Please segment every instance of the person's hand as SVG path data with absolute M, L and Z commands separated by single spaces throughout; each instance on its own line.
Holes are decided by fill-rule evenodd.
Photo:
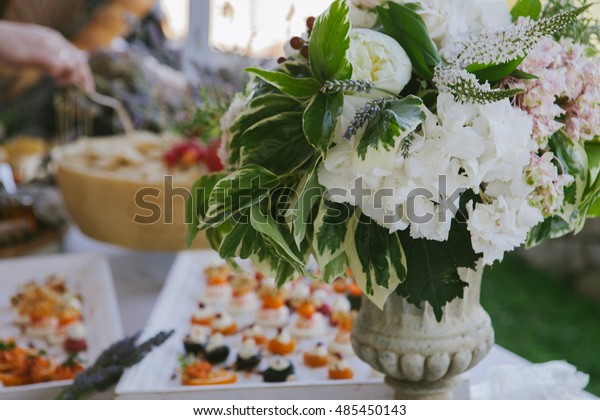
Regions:
M 40 69 L 50 76 L 61 86 L 70 85 L 76 85 L 88 92 L 95 90 L 92 74 L 87 61 L 87 55 L 63 37 L 59 32 L 39 25 L 15 23 L 0 21 L 0 61 L 20 67 L 34 66 Z

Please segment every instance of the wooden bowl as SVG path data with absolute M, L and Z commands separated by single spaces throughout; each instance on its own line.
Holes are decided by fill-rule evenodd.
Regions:
M 204 170 L 198 169 L 168 174 L 167 168 L 162 165 L 162 160 L 145 162 L 140 168 L 140 174 L 135 175 L 136 167 L 128 167 L 126 171 L 94 167 L 94 156 L 99 150 L 101 161 L 103 149 L 113 154 L 120 148 L 126 150 L 131 147 L 131 142 L 141 144 L 145 142 L 161 147 L 168 148 L 160 137 L 147 133 L 137 133 L 133 138 L 122 137 L 118 138 L 84 139 L 74 143 L 56 148 L 53 153 L 57 163 L 57 177 L 68 211 L 82 232 L 94 239 L 139 250 L 152 251 L 175 251 L 187 249 L 185 239 L 187 230 L 184 193 L 189 190 L 196 178 L 200 176 Z M 208 244 L 204 235 L 199 234 L 191 248 L 207 248 Z M 143 174 L 145 165 L 152 165 L 154 169 L 163 168 L 163 174 L 152 173 L 149 177 Z M 172 187 L 166 184 L 162 175 L 172 176 Z M 180 194 L 168 198 L 167 191 L 173 191 Z M 78 152 L 81 152 L 81 161 L 77 160 Z M 97 151 L 90 154 L 90 146 Z

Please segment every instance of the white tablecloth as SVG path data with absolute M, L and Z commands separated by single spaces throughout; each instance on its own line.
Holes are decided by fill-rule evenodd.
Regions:
M 176 255 L 175 253 L 139 252 L 104 244 L 93 240 L 86 237 L 73 227 L 68 232 L 63 243 L 63 252 L 84 252 L 99 253 L 105 255 L 109 258 L 113 274 L 125 335 L 132 334 L 143 329 L 159 294 Z M 486 358 L 463 376 L 472 385 L 481 384 L 488 380 L 488 373 L 490 368 L 504 365 L 530 366 L 531 362 L 499 346 L 495 345 Z M 592 398 L 590 394 L 582 393 L 582 398 Z

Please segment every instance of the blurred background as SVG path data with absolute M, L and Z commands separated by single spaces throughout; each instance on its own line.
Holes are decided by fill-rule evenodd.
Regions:
M 199 173 L 220 169 L 217 156 L 218 122 L 234 94 L 245 85 L 244 66 L 270 63 L 283 54 L 283 44 L 292 36 L 304 32 L 306 18 L 324 11 L 326 0 L 0 0 L 0 52 L 7 49 L 10 59 L 0 61 L 0 173 L 2 181 L 0 200 L 0 258 L 44 252 L 61 247 L 61 239 L 74 223 L 90 237 L 136 249 L 171 250 L 183 248 L 184 222 L 181 208 L 174 211 L 177 226 L 155 232 L 151 240 L 132 225 L 126 199 L 155 175 L 174 174 L 176 183 L 187 188 Z M 600 220 L 590 220 L 581 235 L 554 240 L 532 250 L 521 250 L 485 272 L 482 301 L 494 321 L 497 343 L 533 362 L 564 359 L 592 377 L 587 391 L 600 395 Z M 104 147 L 94 147 L 80 140 L 89 137 L 101 137 Z M 33 58 L 14 55 L 25 46 L 34 50 Z M 47 29 L 38 35 L 36 27 L 19 25 L 38 25 Z M 122 213 L 126 216 L 122 222 L 115 221 Z M 172 244 L 167 243 L 166 236 L 175 238 Z M 57 183 L 62 186 L 62 195 L 56 190 Z

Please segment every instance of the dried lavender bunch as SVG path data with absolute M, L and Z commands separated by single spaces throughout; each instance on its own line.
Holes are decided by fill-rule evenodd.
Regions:
M 331 94 L 341 92 L 351 92 L 362 93 L 360 92 L 370 93 L 374 87 L 374 83 L 370 81 L 362 80 L 334 80 L 332 81 L 326 81 L 321 89 L 321 93 L 329 93 Z
M 141 333 L 126 338 L 112 345 L 107 349 L 101 353 L 94 364 L 76 377 L 72 385 L 62 390 L 56 399 L 80 399 L 93 392 L 100 392 L 107 389 L 119 380 L 124 370 L 140 362 L 152 349 L 161 345 L 174 333 L 174 330 L 166 332 L 162 332 L 139 345 L 135 345 Z
M 371 120 L 377 116 L 383 109 L 386 103 L 391 98 L 379 98 L 369 102 L 365 105 L 357 112 L 348 128 L 347 129 L 344 135 L 345 139 L 349 140 L 365 125 Z

